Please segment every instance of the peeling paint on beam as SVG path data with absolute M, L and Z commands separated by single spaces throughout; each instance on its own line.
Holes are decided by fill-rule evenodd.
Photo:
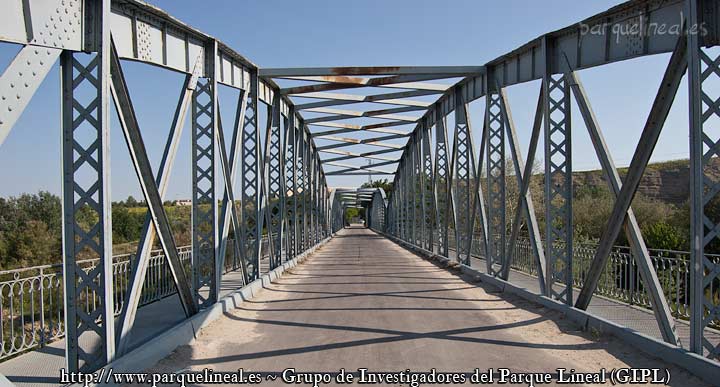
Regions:
M 485 70 L 484 66 L 378 66 L 374 67 L 327 67 L 305 68 L 275 68 L 261 69 L 258 76 L 267 77 L 306 76 L 325 76 L 348 75 L 388 75 L 392 74 L 396 75 L 427 74 L 445 74 L 459 76 L 478 75 L 483 74 Z

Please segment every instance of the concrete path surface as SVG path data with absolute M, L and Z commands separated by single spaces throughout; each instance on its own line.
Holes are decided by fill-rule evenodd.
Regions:
M 240 369 L 265 374 L 278 374 L 287 368 L 295 368 L 299 372 L 338 372 L 341 368 L 356 372 L 358 368 L 367 368 L 371 371 L 405 371 L 471 372 L 475 369 L 508 368 L 517 372 L 556 372 L 557 368 L 574 369 L 578 372 L 599 372 L 600 368 L 635 367 L 670 368 L 672 386 L 705 385 L 687 372 L 655 359 L 648 358 L 613 338 L 597 337 L 581 332 L 558 315 L 528 302 L 495 293 L 491 287 L 462 278 L 414 255 L 390 241 L 366 229 L 346 229 L 302 264 L 265 289 L 255 298 L 203 329 L 193 345 L 178 348 L 174 353 L 148 370 L 152 372 L 180 372 L 188 370 L 236 371 Z M 273 382 L 263 381 L 262 385 L 284 385 L 280 378 Z

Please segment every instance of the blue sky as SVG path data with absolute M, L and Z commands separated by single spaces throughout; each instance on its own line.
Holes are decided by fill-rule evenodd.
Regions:
M 261 67 L 359 66 L 372 65 L 481 65 L 546 32 L 561 28 L 615 5 L 620 1 L 597 0 L 590 2 L 566 1 L 541 2 L 526 0 L 496 2 L 463 0 L 441 1 L 414 0 L 322 1 L 203 1 L 153 0 L 152 4 L 164 9 L 177 18 L 221 40 Z M 617 164 L 623 166 L 629 163 L 669 56 L 658 55 L 586 70 L 579 73 Z M 0 150 L 0 191 L 0 197 L 44 190 L 60 193 L 60 103 L 58 72 L 55 68 L 46 80 Z M 125 63 L 124 67 L 151 161 L 158 165 L 183 77 L 178 74 L 136 63 Z M 687 157 L 688 147 L 687 122 L 687 85 L 683 83 L 653 158 L 657 161 Z M 141 195 L 117 121 L 113 115 L 111 143 L 112 200 Z M 522 149 L 526 151 L 539 85 L 534 82 L 507 88 Z M 190 132 L 186 127 L 172 177 L 167 199 L 188 198 L 190 190 Z M 575 170 L 596 169 L 599 165 L 577 109 L 573 113 L 573 161 Z M 222 89 L 220 93 L 221 111 L 226 128 L 231 125 L 236 91 Z M 0 43 L 0 69 L 4 69 L 18 51 L 19 46 Z M 479 135 L 484 101 L 471 104 L 471 115 L 475 133 Z M 330 186 L 357 186 L 368 177 L 329 178 Z

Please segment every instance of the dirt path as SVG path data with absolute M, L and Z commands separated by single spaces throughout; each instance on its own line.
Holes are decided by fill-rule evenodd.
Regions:
M 342 368 L 354 371 L 361 367 L 374 371 L 429 371 L 434 368 L 439 372 L 471 372 L 475 369 L 508 368 L 515 372 L 555 372 L 559 368 L 574 369 L 578 372 L 599 372 L 600 368 L 639 367 L 670 368 L 672 386 L 703 386 L 701 381 L 684 371 L 648 357 L 614 339 L 598 338 L 576 330 L 574 325 L 557 314 L 525 301 L 494 293 L 493 288 L 473 283 L 410 253 L 388 240 L 364 229 L 346 229 L 303 264 L 293 269 L 253 300 L 243 304 L 243 308 L 229 313 L 203 330 L 194 345 L 182 347 L 148 371 L 173 372 L 211 368 L 216 371 L 236 371 L 240 368 L 265 374 L 278 373 L 290 367 L 309 372 L 337 372 Z M 279 378 L 274 382 L 265 381 L 260 385 L 283 385 Z

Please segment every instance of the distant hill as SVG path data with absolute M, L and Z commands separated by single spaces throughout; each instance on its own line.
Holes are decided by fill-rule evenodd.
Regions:
M 683 159 L 649 164 L 641 181 L 638 192 L 651 199 L 677 205 L 688 201 L 690 184 L 689 159 Z M 599 170 L 574 172 L 573 177 L 573 185 L 576 190 L 584 186 L 600 186 L 607 187 L 604 171 Z M 720 180 L 720 159 L 712 158 L 710 164 L 709 174 Z M 621 179 L 626 175 L 627 168 L 619 169 Z

